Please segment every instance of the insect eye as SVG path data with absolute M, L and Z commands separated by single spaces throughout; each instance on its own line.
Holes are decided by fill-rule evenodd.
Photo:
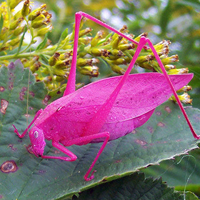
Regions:
M 34 133 L 34 137 L 37 138 L 38 138 L 38 131 L 35 131 Z

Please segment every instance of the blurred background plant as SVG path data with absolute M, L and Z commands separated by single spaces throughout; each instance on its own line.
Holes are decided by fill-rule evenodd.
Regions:
M 142 33 L 147 33 L 152 42 L 161 46 L 167 50 L 159 56 L 167 55 L 167 59 L 172 56 L 178 53 L 180 62 L 176 58 L 176 68 L 188 67 L 190 72 L 194 72 L 194 78 L 191 84 L 193 89 L 190 93 L 193 100 L 193 107 L 200 108 L 200 61 L 199 57 L 200 49 L 200 4 L 199 0 L 147 0 L 140 1 L 134 0 L 116 0 L 112 1 L 104 0 L 49 0 L 48 3 L 44 0 L 36 1 L 32 5 L 28 0 L 24 1 L 7 0 L 7 4 L 1 4 L 0 12 L 2 16 L 7 16 L 0 20 L 1 39 L 0 54 L 0 64 L 7 64 L 14 59 L 20 58 L 25 67 L 30 67 L 35 74 L 38 81 L 44 81 L 49 90 L 49 95 L 54 95 L 64 88 L 70 66 L 72 51 L 74 14 L 80 10 L 85 12 L 104 21 L 115 28 L 120 29 L 127 23 L 129 33 L 135 33 L 136 37 Z M 83 25 L 81 33 L 78 66 L 79 73 L 77 77 L 77 82 L 86 83 L 93 81 L 93 77 L 100 77 L 113 75 L 113 71 L 123 75 L 124 67 L 129 63 L 130 59 L 127 55 L 133 55 L 134 51 L 134 47 L 130 48 L 120 49 L 119 48 L 123 41 L 118 41 L 117 48 L 114 48 L 114 42 L 108 40 L 109 33 L 101 27 L 93 22 L 87 21 L 87 28 Z M 153 63 L 154 59 L 149 51 L 148 54 L 141 54 L 138 60 L 138 64 L 141 68 L 137 67 L 135 72 L 145 71 L 153 66 L 153 71 L 158 71 L 157 66 Z M 173 173 L 171 170 L 171 175 L 166 176 L 166 180 L 170 183 L 171 186 L 182 187 L 186 184 L 185 180 L 176 184 L 173 180 Z M 200 195 L 199 190 L 200 186 L 197 180 L 194 181 L 195 187 L 189 189 Z M 164 39 L 172 41 L 169 54 L 168 47 L 169 43 L 165 41 L 165 45 L 158 43 Z M 148 168 L 148 174 L 157 176 L 155 168 Z M 159 169 L 168 170 L 169 164 L 167 160 Z M 180 177 L 184 177 L 185 169 L 185 165 L 180 173 Z M 173 61 L 169 61 L 164 66 L 173 65 Z M 195 157 L 199 157 L 199 151 L 195 151 Z M 146 56 L 145 61 L 139 61 L 145 58 L 141 56 Z M 126 26 L 122 31 L 127 32 Z M 128 44 L 124 39 L 123 44 Z M 14 8 L 20 3 L 20 7 Z M 120 39 L 115 36 L 116 41 Z M 104 33 L 100 31 L 98 30 L 104 30 Z M 43 3 L 47 3 L 46 7 Z M 8 9 L 7 5 L 12 9 Z M 92 27 L 93 31 L 88 27 Z M 93 42 L 93 46 L 89 45 Z M 31 39 L 27 40 L 28 36 Z
M 128 34 L 138 42 L 142 34 L 147 35 L 145 25 L 140 19 L 129 21 L 131 17 L 134 18 L 131 14 L 127 14 L 126 6 L 131 7 L 135 6 L 136 11 L 139 5 L 131 3 L 127 4 L 122 1 L 105 2 L 99 1 L 57 1 L 56 5 L 54 0 L 47 3 L 48 5 L 37 2 L 32 3 L 28 0 L 22 1 L 9 0 L 1 4 L 1 22 L 0 20 L 1 36 L 0 58 L 1 64 L 7 65 L 11 59 L 20 59 L 25 67 L 29 67 L 36 77 L 37 81 L 43 81 L 48 89 L 50 96 L 54 96 L 64 90 L 69 73 L 71 63 L 74 35 L 73 28 L 74 16 L 75 12 L 82 10 L 105 21 L 116 27 L 122 32 Z M 79 42 L 79 48 L 77 66 L 79 73 L 77 77 L 77 87 L 92 81 L 91 77 L 98 77 L 111 76 L 114 72 L 118 74 L 123 74 L 135 51 L 136 46 L 116 34 L 112 35 L 103 28 L 96 25 L 91 21 L 86 21 L 82 20 Z M 173 74 L 188 73 L 187 68 L 179 69 L 175 69 L 174 63 L 178 61 L 178 55 L 173 55 L 169 56 L 169 41 L 163 40 L 158 37 L 154 39 L 155 47 L 169 74 Z M 139 68 L 134 69 L 136 74 L 137 70 L 141 71 L 148 70 L 161 72 L 161 71 L 151 51 L 152 50 L 143 50 L 136 62 L 137 66 L 143 68 L 143 70 Z M 186 103 L 192 103 L 186 94 L 181 94 L 180 99 Z M 137 30 L 128 31 L 127 26 L 122 26 L 128 22 L 132 30 L 136 21 L 139 23 L 135 26 Z M 144 8 L 156 11 L 155 4 Z M 145 13 L 140 16 L 144 16 L 143 21 L 145 18 Z M 136 36 L 131 33 L 137 32 Z M 52 22 L 54 27 L 52 32 Z M 165 32 L 166 28 L 161 28 Z M 148 26 L 152 24 L 147 22 Z

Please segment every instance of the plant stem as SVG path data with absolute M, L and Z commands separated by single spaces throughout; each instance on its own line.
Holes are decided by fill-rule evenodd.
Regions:
M 46 55 L 50 55 L 50 56 L 52 55 L 54 51 L 53 50 L 49 51 L 45 50 L 46 51 L 36 51 L 24 53 L 21 53 L 17 55 L 16 54 L 12 55 L 8 55 L 0 56 L 0 61 L 2 60 L 6 60 L 15 59 L 24 58 L 33 57 L 37 55 L 40 56 L 41 54 Z M 71 49 L 67 50 L 59 50 L 56 52 L 63 53 L 64 53 L 68 51 L 71 51 Z

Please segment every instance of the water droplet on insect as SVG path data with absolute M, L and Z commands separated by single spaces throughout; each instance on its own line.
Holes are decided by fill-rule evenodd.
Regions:
M 34 137 L 37 138 L 38 138 L 38 131 L 35 131 L 34 133 Z

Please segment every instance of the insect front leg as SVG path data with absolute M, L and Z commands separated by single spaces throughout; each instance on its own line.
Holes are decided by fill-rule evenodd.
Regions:
M 70 157 L 63 157 L 55 156 L 51 156 L 41 155 L 42 158 L 47 159 L 58 159 L 71 162 L 76 160 L 77 158 L 77 156 L 67 149 L 62 145 L 58 142 L 54 141 L 52 141 L 52 146 L 53 146 L 58 149 L 62 152 L 69 156 Z
M 16 125 L 12 125 L 14 128 L 14 132 L 19 136 L 17 137 L 23 138 L 28 130 L 32 125 L 34 122 L 43 111 L 43 109 L 40 109 L 36 114 L 34 117 L 34 119 L 32 121 L 22 134 L 20 135 L 16 127 L 14 126 Z
M 85 17 L 91 20 L 112 31 L 125 38 L 129 41 L 137 45 L 139 45 L 139 42 L 138 42 L 124 34 L 103 22 L 88 14 L 81 11 L 75 14 L 75 24 L 74 39 L 73 54 L 71 67 L 70 72 L 68 79 L 67 85 L 65 90 L 63 96 L 65 96 L 75 91 L 75 87 L 76 71 L 77 53 L 78 47 L 79 29 L 82 16 L 83 17 Z M 147 49 L 148 49 L 148 47 L 144 45 L 142 48 Z

